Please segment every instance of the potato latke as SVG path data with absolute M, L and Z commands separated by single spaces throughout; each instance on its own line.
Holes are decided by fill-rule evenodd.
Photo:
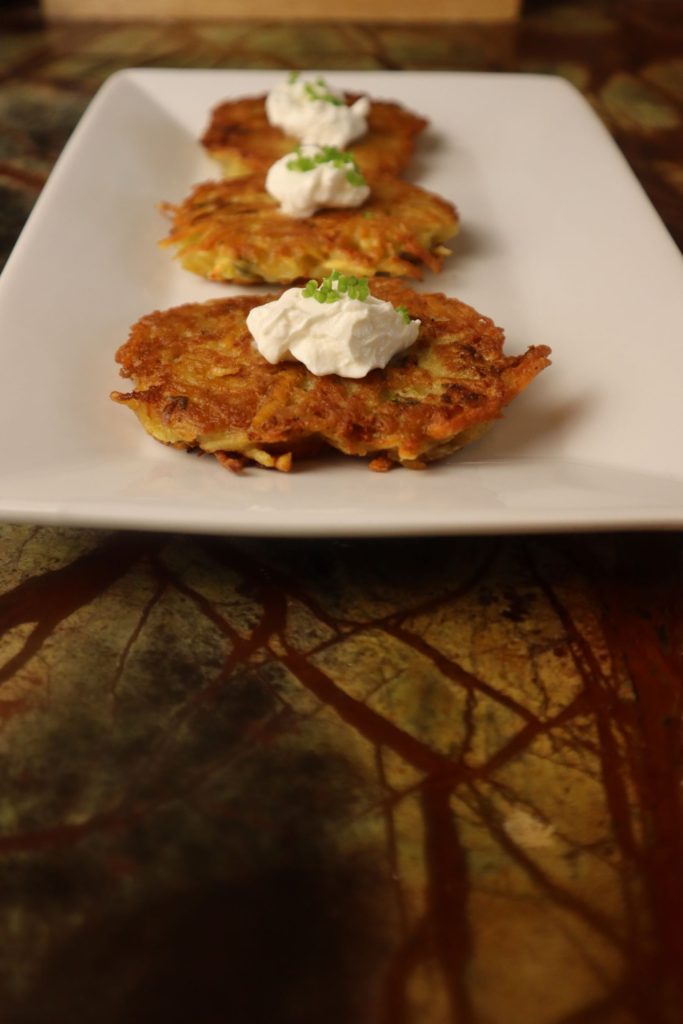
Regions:
M 361 207 L 353 209 L 324 209 L 307 218 L 294 218 L 279 212 L 278 203 L 265 191 L 263 176 L 256 175 L 233 180 L 201 183 L 180 205 L 164 204 L 162 208 L 172 216 L 172 229 L 161 245 L 177 247 L 177 254 L 184 268 L 207 278 L 245 284 L 263 282 L 285 284 L 308 278 L 322 278 L 335 269 L 344 274 L 362 277 L 380 274 L 421 278 L 420 263 L 438 272 L 449 250 L 442 245 L 458 231 L 458 215 L 452 203 L 397 178 L 384 177 L 373 182 L 371 195 Z
M 210 155 L 218 160 L 225 176 L 231 178 L 256 173 L 265 173 L 269 166 L 297 146 L 297 141 L 269 123 L 265 111 L 265 95 L 223 102 L 213 110 L 210 123 L 201 140 Z M 427 121 L 392 102 L 372 101 L 368 118 L 368 131 L 364 136 L 348 146 L 365 178 L 372 179 L 383 174 L 398 174 L 406 167 L 414 150 L 415 138 L 426 126 Z M 359 95 L 345 94 L 346 103 L 353 103 Z
M 384 280 L 369 282 L 373 294 L 407 310 L 422 323 L 417 341 L 381 370 L 371 371 L 364 379 L 352 380 L 333 375 L 316 377 L 298 362 L 268 363 L 255 348 L 244 321 L 250 309 L 276 296 L 242 296 L 186 305 L 142 317 L 116 355 L 123 376 L 133 379 L 134 390 L 127 394 L 112 392 L 112 399 L 133 409 L 147 431 L 160 441 L 177 447 L 212 452 L 223 464 L 237 470 L 249 461 L 288 471 L 294 455 L 309 455 L 327 445 L 349 455 L 372 457 L 371 468 L 383 470 L 394 462 L 418 468 L 431 460 L 442 458 L 479 436 L 513 398 L 549 363 L 547 346 L 534 346 L 521 356 L 503 356 L 504 332 L 469 306 L 440 294 L 419 294 L 401 282 Z

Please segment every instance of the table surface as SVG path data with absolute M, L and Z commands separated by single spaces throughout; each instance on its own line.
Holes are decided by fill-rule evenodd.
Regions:
M 681 536 L 674 534 L 298 541 L 192 537 L 0 525 L 0 1019 L 6 1022 L 191 1022 L 195 1024 L 678 1024 L 683 1017 L 683 824 L 682 807 L 683 597 Z M 583 91 L 612 132 L 678 243 L 683 246 L 683 19 L 677 3 L 643 2 L 530 4 L 519 26 L 406 26 L 252 23 L 38 25 L 28 16 L 0 24 L 0 255 L 6 257 L 60 150 L 95 90 L 111 72 L 126 66 L 462 69 L 538 71 L 566 76 Z

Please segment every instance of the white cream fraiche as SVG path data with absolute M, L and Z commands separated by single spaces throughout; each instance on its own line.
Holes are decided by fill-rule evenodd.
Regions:
M 384 368 L 395 354 L 409 347 L 418 337 L 420 321 L 410 319 L 390 303 L 369 295 L 365 284 L 365 298 L 352 298 L 347 292 L 334 301 L 316 301 L 309 284 L 306 289 L 294 288 L 286 290 L 277 300 L 254 308 L 248 314 L 246 323 L 259 352 L 271 363 L 294 359 L 303 363 L 310 372 L 318 376 L 334 374 L 349 378 L 363 378 L 374 368 Z M 317 293 L 324 296 L 347 279 L 332 281 L 328 277 Z
M 315 146 L 306 146 L 281 158 L 270 167 L 265 180 L 266 191 L 280 203 L 281 212 L 292 217 L 305 218 L 313 215 L 320 208 L 346 208 L 360 206 L 371 192 L 357 169 L 351 155 Z
M 345 102 L 343 93 L 330 87 L 321 77 L 311 81 L 304 81 L 294 74 L 287 80 L 278 84 L 267 95 L 265 103 L 266 114 L 270 124 L 280 128 L 288 135 L 293 136 L 305 143 L 343 147 L 366 132 L 370 100 L 366 97 L 362 97 L 349 107 Z

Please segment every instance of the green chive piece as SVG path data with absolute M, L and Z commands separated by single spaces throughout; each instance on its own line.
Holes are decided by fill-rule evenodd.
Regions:
M 291 170 L 303 172 L 312 170 L 315 165 L 313 158 L 303 155 L 300 147 L 298 147 L 293 151 L 294 155 L 292 159 L 287 162 L 286 167 Z
M 361 172 L 354 168 L 354 169 L 347 171 L 346 175 L 346 179 L 353 187 L 363 187 L 366 183 L 365 179 Z
M 289 73 L 288 80 L 288 84 L 295 84 L 299 78 L 301 73 L 300 71 L 294 71 L 294 70 Z
M 335 96 L 330 92 L 327 84 L 323 78 L 317 78 L 314 83 L 306 82 L 304 85 L 305 92 L 308 98 L 312 101 L 318 100 L 326 102 L 336 106 L 340 106 L 344 105 L 344 101 Z
M 355 187 L 361 187 L 366 185 L 366 181 L 362 173 L 359 169 L 352 154 L 347 152 L 343 152 L 333 146 L 323 146 L 320 151 L 310 156 L 303 154 L 299 146 L 293 151 L 293 155 L 286 165 L 289 170 L 300 172 L 306 172 L 314 169 L 314 167 L 325 163 L 329 163 L 338 168 L 347 167 L 346 180 Z
M 368 278 L 359 279 L 352 275 L 346 276 L 342 274 L 337 270 L 333 270 L 319 285 L 315 280 L 308 281 L 302 290 L 303 297 L 312 298 L 321 303 L 333 303 L 341 300 L 345 293 L 350 298 L 365 301 L 369 298 Z
M 399 313 L 402 318 L 406 324 L 410 323 L 411 319 L 410 315 L 407 309 L 404 305 L 399 305 L 401 306 L 396 307 L 396 312 Z

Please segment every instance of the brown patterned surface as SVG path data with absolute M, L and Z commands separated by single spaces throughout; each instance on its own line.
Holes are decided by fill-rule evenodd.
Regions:
M 136 535 L 20 526 L 0 526 L 0 1019 L 13 1024 L 193 1022 L 199 1024 L 677 1024 L 683 1019 L 683 819 L 681 814 L 683 666 L 683 549 L 679 535 L 288 542 Z M 0 39 L 0 251 L 7 253 L 56 156 L 94 89 L 112 70 L 132 64 L 183 66 L 288 66 L 520 69 L 565 74 L 581 87 L 605 119 L 679 242 L 683 242 L 683 70 L 680 7 L 645 2 L 621 4 L 535 4 L 518 30 L 249 25 L 79 26 L 2 32 Z

